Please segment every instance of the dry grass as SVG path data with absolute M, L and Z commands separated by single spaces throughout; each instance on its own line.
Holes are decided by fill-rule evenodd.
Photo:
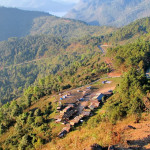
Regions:
M 65 138 L 61 139 L 56 138 L 56 139 L 52 141 L 43 147 L 43 150 L 59 150 L 57 149 L 64 150 L 82 150 L 88 147 L 94 143 L 97 143 L 103 146 L 107 146 L 112 145 L 110 144 L 116 145 L 121 149 L 125 148 L 134 147 L 133 148 L 150 149 L 150 136 L 149 138 L 150 132 L 150 123 L 149 119 L 150 115 L 145 116 L 144 114 L 140 123 L 134 123 L 134 116 L 131 116 L 121 121 L 120 121 L 115 125 L 113 125 L 107 122 L 103 122 L 99 123 L 97 127 L 91 128 L 88 122 L 86 123 L 88 124 L 82 124 L 84 125 L 78 127 L 73 131 L 68 134 Z M 136 129 L 125 128 L 129 125 L 130 125 L 136 128 Z M 93 117 L 89 118 L 92 119 Z M 130 143 L 127 142 L 129 141 Z

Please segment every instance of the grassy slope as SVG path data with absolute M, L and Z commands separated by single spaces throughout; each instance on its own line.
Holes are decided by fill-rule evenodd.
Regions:
M 46 96 L 42 98 L 38 101 L 32 104 L 32 106 L 25 110 L 25 112 L 29 112 L 29 110 L 34 110 L 32 109 L 38 108 L 42 110 L 44 110 L 46 106 L 47 106 L 49 102 L 52 102 L 52 111 L 54 111 L 49 117 L 49 119 L 53 119 L 54 117 L 58 115 L 58 113 L 56 113 L 56 101 L 58 96 L 56 94 L 54 95 Z M 120 79 L 121 78 L 114 78 L 108 79 L 113 82 L 110 84 L 103 85 L 102 82 L 103 81 L 107 79 L 107 77 L 104 77 L 104 78 L 93 84 L 92 85 L 94 88 L 93 92 L 96 92 L 100 90 L 109 89 L 107 88 L 111 89 L 111 87 L 113 87 L 117 84 L 119 83 Z M 51 128 L 52 126 L 52 132 L 54 141 L 56 138 L 57 140 L 57 134 L 60 132 L 63 127 L 63 125 L 54 123 L 55 122 L 51 122 L 49 125 Z M 12 126 L 6 133 L 1 136 L 0 141 L 1 142 L 5 141 L 8 137 L 12 135 L 14 129 L 13 128 Z M 23 100 L 21 99 L 19 97 L 18 102 L 20 102 Z M 77 90 L 77 89 L 73 90 L 71 91 L 73 92 Z
M 149 133 L 148 123 L 149 124 L 150 123 L 148 114 L 144 113 L 141 120 L 139 124 L 134 123 L 135 119 L 135 117 L 133 116 L 128 117 L 120 121 L 118 121 L 116 125 L 112 125 L 112 124 L 105 120 L 101 121 L 99 120 L 99 116 L 103 116 L 104 113 L 106 109 L 105 104 L 103 107 L 98 109 L 94 111 L 94 116 L 86 120 L 85 120 L 83 124 L 80 124 L 73 128 L 73 130 L 65 137 L 63 139 L 55 138 L 48 144 L 43 147 L 43 150 L 46 149 L 56 150 L 60 149 L 64 150 L 73 149 L 77 149 L 82 150 L 86 148 L 87 148 L 94 143 L 97 143 L 105 147 L 105 146 L 114 145 L 118 145 L 115 147 L 119 147 L 119 149 L 132 147 L 135 148 L 140 147 L 144 148 L 144 147 L 148 149 L 150 145 L 149 146 L 148 141 L 145 141 L 143 146 L 141 143 L 144 139 L 148 137 Z M 94 84 L 94 87 L 101 88 L 98 90 L 103 90 L 108 88 L 109 87 L 110 88 L 120 82 L 120 78 L 114 78 L 109 80 L 113 81 L 111 85 L 102 85 L 101 82 L 102 80 Z M 137 128 L 135 130 L 131 129 L 124 129 L 128 126 L 126 125 L 131 125 L 135 127 Z M 129 144 L 127 144 L 127 140 L 131 141 L 131 143 L 135 143 L 133 145 Z M 139 141 L 139 137 L 141 137 L 140 139 Z

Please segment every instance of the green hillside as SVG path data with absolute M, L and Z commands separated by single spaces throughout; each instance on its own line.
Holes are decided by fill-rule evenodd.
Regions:
M 1 55 L 0 59 L 1 61 L 0 65 L 1 67 L 0 74 L 1 72 L 0 83 L 0 93 L 2 102 L 7 102 L 7 100 L 11 100 L 22 92 L 24 88 L 34 83 L 38 79 L 36 78 L 41 78 L 47 76 L 51 74 L 55 74 L 59 71 L 63 71 L 68 68 L 73 67 L 72 65 L 76 65 L 76 62 L 80 66 L 85 61 L 87 61 L 101 52 L 97 46 L 100 41 L 95 38 L 84 39 L 77 42 L 77 41 L 69 43 L 70 42 L 66 42 L 60 38 L 58 38 L 51 36 L 31 36 L 19 39 L 13 38 L 6 42 L 0 42 L 0 51 Z
M 0 27 L 0 33 L 1 33 L 0 37 L 0 41 L 5 40 L 12 37 L 23 37 L 29 35 L 37 35 L 42 34 L 58 36 L 69 39 L 83 37 L 89 35 L 96 35 L 109 33 L 114 30 L 114 28 L 93 26 L 89 26 L 85 23 L 84 22 L 67 19 L 63 19 L 58 17 L 53 16 L 47 13 L 41 12 L 30 11 L 26 11 L 14 8 L 10 8 L 0 7 L 0 18 L 1 22 Z
M 24 91 L 24 95 L 15 101 L 6 104 L 1 107 L 0 112 L 1 116 L 0 121 L 1 124 L 0 129 L 1 136 L 0 143 L 3 148 L 12 149 L 40 149 L 45 144 L 50 143 L 44 146 L 53 149 L 58 146 L 64 149 L 75 148 L 81 149 L 93 142 L 95 142 L 103 146 L 108 146 L 113 138 L 117 138 L 112 131 L 117 128 L 116 124 L 128 117 L 133 119 L 132 122 L 138 122 L 142 119 L 142 114 L 149 114 L 149 111 L 146 111 L 146 106 L 143 100 L 149 92 L 150 86 L 149 82 L 144 73 L 143 68 L 147 65 L 147 61 L 142 61 L 149 58 L 146 54 L 150 52 L 150 42 L 138 42 L 108 50 L 108 53 L 116 54 L 117 50 L 119 55 L 125 58 L 130 55 L 130 58 L 135 60 L 135 63 L 131 64 L 127 60 L 126 64 L 128 64 L 126 72 L 122 78 L 106 78 L 113 82 L 113 86 L 117 85 L 113 95 L 108 100 L 104 99 L 100 104 L 100 107 L 92 112 L 92 117 L 84 118 L 84 123 L 74 126 L 71 132 L 62 139 L 58 139 L 57 135 L 64 125 L 56 123 L 54 119 L 58 114 L 56 110 L 56 101 L 59 96 L 57 96 L 56 92 L 61 92 L 70 88 L 87 84 L 101 75 L 110 71 L 106 63 L 101 63 L 100 59 L 101 55 L 97 53 L 88 58 L 84 58 L 84 60 L 75 63 L 70 67 L 65 69 L 54 76 L 50 75 L 41 79 Z M 101 84 L 105 78 L 92 84 L 93 89 L 92 90 L 93 94 L 105 86 L 108 90 L 109 86 Z M 82 131 L 78 137 L 78 139 L 74 138 L 77 136 L 79 131 Z M 113 142 L 121 147 L 121 143 Z M 129 49 L 124 56 L 126 48 Z M 75 139 L 79 142 L 75 145 Z M 120 67 L 124 62 L 120 62 Z M 137 55 L 135 57 L 135 50 Z M 60 142 L 63 141 L 68 144 Z
M 6 41 L 0 42 L 0 103 L 0 149 L 15 149 L 23 150 L 42 149 L 44 146 L 49 149 L 61 148 L 65 150 L 76 148 L 80 150 L 92 144 L 97 143 L 104 147 L 107 147 L 111 144 L 121 146 L 124 136 L 124 130 L 119 130 L 120 126 L 117 126 L 117 123 L 129 118 L 133 118 L 132 122 L 140 123 L 141 119 L 148 119 L 149 111 L 149 99 L 150 83 L 145 74 L 145 70 L 149 69 L 150 61 L 150 44 L 149 39 L 150 31 L 149 18 L 139 20 L 110 34 L 102 35 L 98 32 L 95 34 L 92 27 L 88 26 L 82 22 L 73 22 L 66 23 L 66 19 L 59 19 L 60 27 L 57 23 L 58 20 L 54 16 L 53 21 L 49 21 L 49 17 L 43 17 L 35 20 L 34 29 L 32 29 L 32 35 L 20 38 L 10 38 Z M 74 105 L 78 104 L 78 110 L 75 110 L 75 113 L 80 112 L 82 101 L 80 98 L 85 98 L 84 105 L 87 101 L 85 108 L 89 106 L 96 94 L 104 93 L 104 89 L 107 97 L 101 98 L 100 105 L 95 111 L 91 108 L 91 114 L 87 117 L 83 118 L 83 124 L 81 123 L 71 127 L 71 133 L 67 134 L 63 139 L 58 139 L 58 134 L 65 125 L 55 122 L 55 118 L 60 114 L 57 110 L 61 93 L 70 93 L 71 96 L 67 96 L 72 100 L 62 102 L 63 104 L 77 100 Z M 103 52 L 100 47 L 106 42 L 114 45 Z M 118 77 L 109 75 L 117 70 L 124 73 Z M 113 90 L 113 97 L 107 94 Z M 81 35 L 76 34 L 82 29 Z M 56 28 L 53 30 L 49 31 L 48 28 Z M 60 37 L 53 36 L 52 32 Z M 84 24 L 87 28 L 83 30 Z M 141 117 L 146 114 L 148 117 Z M 71 120 L 66 119 L 67 123 Z M 67 28 L 69 23 L 70 28 Z M 88 36 L 88 33 L 93 34 Z M 80 90 L 76 88 L 81 87 Z M 86 95 L 82 94 L 88 92 Z M 77 38 L 74 40 L 71 38 Z M 126 145 L 128 140 L 126 139 Z M 61 122 L 65 124 L 66 122 Z M 119 139 L 117 143 L 117 138 Z
M 106 41 L 108 39 L 109 41 L 116 42 L 124 41 L 127 40 L 125 41 L 130 41 L 130 42 L 139 38 L 146 35 L 146 34 L 150 32 L 150 18 L 148 17 L 146 18 L 145 18 L 137 20 L 134 22 L 126 26 L 121 28 L 109 35 L 105 37 Z
M 66 39 L 80 38 L 86 36 L 93 36 L 104 35 L 113 31 L 114 29 L 114 28 L 103 26 L 105 27 L 94 26 L 90 26 L 83 22 L 69 19 L 60 18 L 52 16 L 48 16 L 50 17 L 41 17 L 34 19 L 33 25 L 30 31 L 31 36 L 32 35 L 41 34 L 47 34 L 51 35 L 60 36 Z
M 78 31 L 82 27 L 87 31 L 92 31 L 93 27 L 89 26 L 83 23 L 78 21 L 73 23 L 72 21 L 68 23 L 65 19 L 61 19 L 51 16 L 53 19 L 52 23 L 49 22 L 49 17 L 43 17 L 35 21 L 39 21 L 43 20 L 40 27 L 36 27 L 37 29 L 41 29 L 41 31 L 35 30 L 35 36 L 28 36 L 24 38 L 10 38 L 6 41 L 0 42 L 0 52 L 1 82 L 1 100 L 8 100 L 12 99 L 22 92 L 23 88 L 33 84 L 36 79 L 50 74 L 50 73 L 54 74 L 68 66 L 72 65 L 75 61 L 80 62 L 80 59 L 86 57 L 90 58 L 89 56 L 94 54 L 95 50 L 100 52 L 97 46 L 101 44 L 106 42 L 110 43 L 114 45 L 117 43 L 122 43 L 123 40 L 128 42 L 135 41 L 136 39 L 141 37 L 148 38 L 150 23 L 149 18 L 145 18 L 137 21 L 112 33 L 102 36 L 93 37 L 88 36 L 80 39 L 81 40 L 70 40 L 67 43 L 66 38 L 70 37 L 70 39 L 74 37 L 79 37 L 83 36 L 83 33 Z M 52 31 L 46 29 L 56 27 L 59 19 L 60 24 L 59 30 L 55 29 L 54 31 L 59 31 L 53 34 L 58 35 L 64 36 L 65 39 L 61 38 L 57 38 L 53 36 L 48 36 Z M 124 61 L 128 58 L 122 58 L 121 54 L 119 59 L 117 55 L 115 58 L 118 58 L 118 65 L 120 61 Z M 37 35 L 41 32 L 49 34 L 47 35 Z M 41 23 L 35 23 L 34 26 L 37 25 Z M 70 28 L 66 28 L 69 24 Z M 70 34 L 73 32 L 72 37 Z M 61 30 L 65 32 L 61 33 Z M 94 27 L 95 29 L 99 27 Z M 64 24 L 60 23 L 64 22 Z M 85 33 L 87 36 L 87 32 Z M 111 54 L 111 50 L 109 53 Z M 82 33 L 80 34 L 76 33 Z

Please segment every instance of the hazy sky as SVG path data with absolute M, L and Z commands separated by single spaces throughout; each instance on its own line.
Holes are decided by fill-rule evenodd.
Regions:
M 0 0 L 0 6 L 13 7 L 14 7 L 30 10 L 36 10 L 50 12 L 50 13 L 55 15 L 62 16 L 68 11 L 72 8 L 73 8 L 75 4 L 79 2 L 79 0 Z

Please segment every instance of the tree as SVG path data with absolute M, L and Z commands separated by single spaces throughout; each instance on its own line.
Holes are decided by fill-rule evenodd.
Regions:
M 41 114 L 41 110 L 40 109 L 36 109 L 34 112 L 34 116 L 40 116 Z
M 38 149 L 40 148 L 41 149 L 42 144 L 43 146 L 43 142 L 41 138 L 38 138 L 37 142 L 34 144 L 35 148 Z
M 17 103 L 12 109 L 11 114 L 12 117 L 19 116 L 22 112 L 22 107 L 21 109 Z
M 35 123 L 37 126 L 41 126 L 42 125 L 44 120 L 42 116 L 36 116 L 35 119 Z
M 21 135 L 22 133 L 22 126 L 20 124 L 16 123 L 15 126 L 15 130 L 18 135 Z
M 0 124 L 0 135 L 4 133 L 5 131 L 5 126 L 4 128 L 3 124 Z
M 25 148 L 29 145 L 28 140 L 28 135 L 24 135 L 21 140 L 19 146 L 19 150 L 25 150 Z
M 124 77 L 121 82 L 119 86 L 117 87 L 115 95 L 113 96 L 111 104 L 108 105 L 107 108 L 108 109 L 107 114 L 109 116 L 110 122 L 111 120 L 114 124 L 117 120 L 119 120 L 126 116 L 127 115 L 133 115 L 133 113 L 136 117 L 136 120 L 139 121 L 141 114 L 142 113 L 144 109 L 143 98 L 146 93 L 145 92 L 148 86 L 148 81 L 144 73 L 143 75 L 143 71 L 138 70 L 134 68 L 131 69 L 131 70 L 126 73 L 125 73 Z

